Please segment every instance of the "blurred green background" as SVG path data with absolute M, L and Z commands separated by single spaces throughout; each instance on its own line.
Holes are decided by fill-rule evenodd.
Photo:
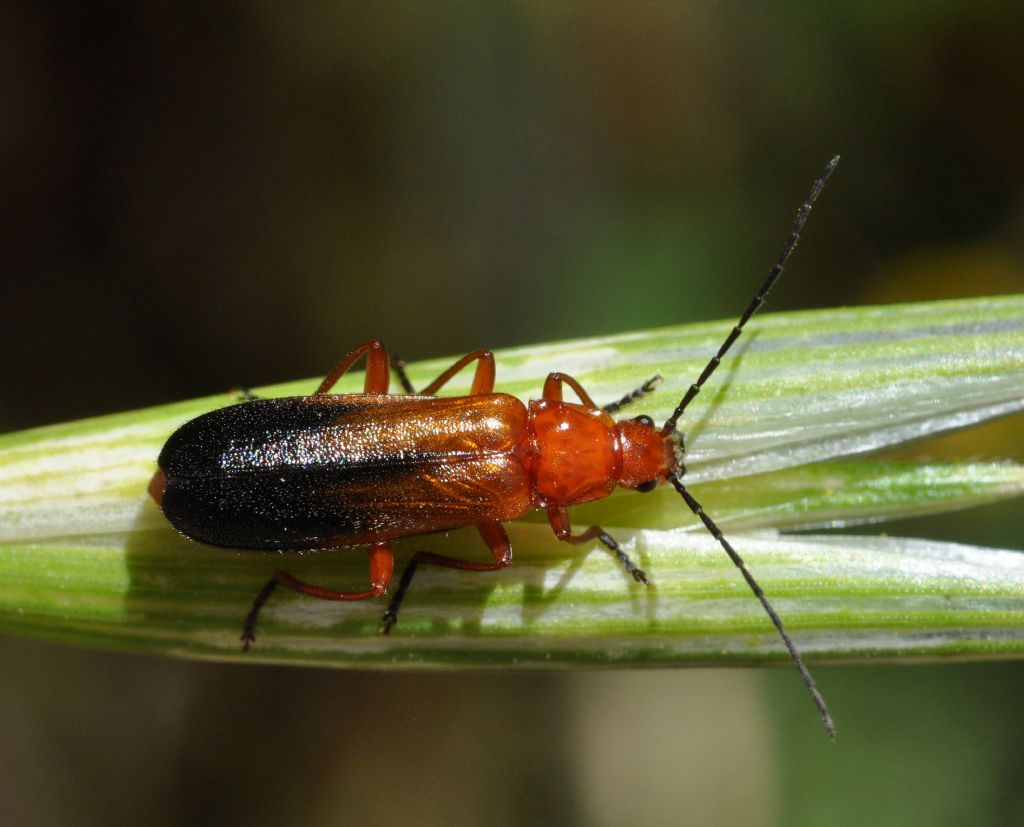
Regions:
M 1024 291 L 1024 11 L 1019 3 L 928 2 L 794 4 L 414 3 L 0 4 L 0 284 L 0 430 L 6 431 L 323 373 L 350 347 L 378 336 L 407 359 L 738 315 L 773 260 L 810 181 L 834 152 L 845 156 L 770 307 L 782 309 Z M 829 744 L 792 669 L 514 675 L 400 675 L 179 663 L 0 639 L 0 822 L 7 824 L 536 824 L 1024 824 L 1024 669 L 1017 663 L 815 668 L 841 732 L 838 744 Z M 888 531 L 1024 549 L 1018 504 L 890 527 Z M 1019 419 L 912 449 L 909 454 L 1021 458 Z

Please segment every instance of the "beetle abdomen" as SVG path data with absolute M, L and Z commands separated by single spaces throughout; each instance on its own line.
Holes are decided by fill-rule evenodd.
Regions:
M 252 401 L 217 410 L 186 423 L 169 439 L 158 460 L 167 482 L 161 505 L 167 518 L 185 535 L 210 544 L 249 549 L 320 548 L 335 545 L 354 545 L 488 521 L 514 519 L 531 509 L 529 478 L 520 455 L 526 426 L 526 408 L 511 396 L 493 394 L 450 398 L 367 395 L 284 398 Z

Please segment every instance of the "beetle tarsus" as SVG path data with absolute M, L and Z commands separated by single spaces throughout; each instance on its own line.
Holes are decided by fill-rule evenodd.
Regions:
M 645 572 L 637 566 L 621 548 L 617 541 L 606 532 L 598 528 L 600 532 L 598 538 L 615 556 L 624 568 L 628 574 L 630 574 L 636 582 L 641 583 L 646 587 L 650 586 L 649 580 Z
M 260 611 L 278 584 L 275 574 L 263 587 L 254 599 L 252 605 L 244 623 L 241 638 L 243 652 L 248 652 L 251 643 L 255 641 L 255 625 Z
M 637 566 L 621 548 L 616 540 L 610 536 L 607 532 L 601 531 L 598 539 L 612 552 L 628 574 L 632 576 L 635 581 L 641 583 L 645 586 L 649 586 L 650 584 L 645 572 Z
M 412 556 L 403 571 L 396 589 L 383 616 L 380 631 L 381 635 L 389 635 L 392 629 L 397 622 L 399 609 L 419 563 L 419 553 Z
M 624 395 L 619 399 L 603 406 L 602 410 L 610 414 L 616 412 L 646 395 L 652 392 L 657 384 L 663 381 L 663 376 L 659 373 L 654 375 L 637 388 L 630 392 Z
M 405 392 L 410 395 L 416 395 L 417 392 L 409 379 L 406 370 L 406 362 L 401 358 L 391 353 L 391 367 L 399 380 L 399 382 Z

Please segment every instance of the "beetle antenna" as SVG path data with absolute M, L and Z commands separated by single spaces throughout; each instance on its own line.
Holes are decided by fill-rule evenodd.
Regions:
M 742 574 L 754 594 L 759 600 L 778 631 L 818 710 L 827 733 L 833 741 L 836 737 L 835 727 L 824 700 L 795 645 L 784 628 L 783 622 L 768 600 L 760 586 L 749 571 L 741 557 L 734 549 L 711 518 L 706 514 L 699 503 L 684 486 L 678 476 L 672 475 L 668 479 L 680 494 L 690 509 L 703 523 L 709 532 L 719 543 Z
M 690 387 L 675 410 L 662 427 L 662 434 L 668 434 L 673 432 L 678 421 L 687 407 L 700 391 L 702 387 L 718 367 L 723 357 L 740 335 L 745 325 L 761 306 L 769 292 L 782 273 L 783 269 L 799 240 L 800 234 L 816 200 L 840 160 L 840 156 L 836 155 L 830 161 L 813 184 L 807 197 L 799 209 L 791 231 L 774 266 L 768 276 L 734 328 L 726 338 L 716 354 L 708 363 L 696 381 Z

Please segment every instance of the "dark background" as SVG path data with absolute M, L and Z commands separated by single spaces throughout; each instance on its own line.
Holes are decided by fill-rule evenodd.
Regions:
M 770 306 L 783 309 L 1024 291 L 1024 14 L 1017 3 L 641 4 L 497 3 L 290 4 L 259 3 L 126 5 L 2 4 L 0 11 L 0 430 L 6 431 L 323 373 L 350 347 L 377 336 L 408 359 L 738 315 L 774 259 L 809 183 L 834 152 L 844 157 Z M 667 823 L 793 824 L 1020 823 L 1024 803 L 1023 672 L 1016 664 L 816 669 L 842 733 L 838 745 L 826 743 L 795 675 L 786 670 L 548 675 L 381 675 L 184 663 L 96 653 L 9 639 L 0 641 L 0 821 L 19 824 L 164 823 Z M 892 530 L 1022 549 L 1019 514 L 1011 505 Z M 941 443 L 943 454 L 1020 458 L 1018 421 Z

